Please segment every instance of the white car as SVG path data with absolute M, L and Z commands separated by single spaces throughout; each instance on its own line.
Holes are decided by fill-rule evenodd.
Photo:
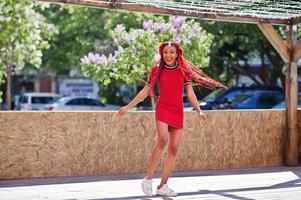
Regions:
M 82 111 L 97 110 L 117 110 L 121 107 L 120 106 L 110 105 L 105 104 L 96 99 L 88 97 L 64 97 L 62 98 L 49 104 L 45 105 L 44 109 L 46 110 L 61 111 L 65 111 L 78 110 Z
M 62 97 L 61 96 L 55 93 L 25 93 L 20 96 L 17 104 L 16 107 L 17 110 L 43 110 L 45 105 L 50 102 L 54 100 L 57 100 Z

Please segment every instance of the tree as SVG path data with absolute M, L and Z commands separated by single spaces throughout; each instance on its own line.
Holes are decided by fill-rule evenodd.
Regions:
M 113 38 L 109 36 L 111 31 L 116 25 L 121 23 L 125 25 L 126 29 L 141 27 L 142 21 L 149 18 L 150 15 L 130 12 L 127 13 L 90 8 L 67 5 L 62 6 L 53 4 L 45 9 L 39 9 L 39 12 L 43 14 L 48 21 L 56 25 L 59 31 L 59 32 L 50 43 L 50 48 L 43 51 L 43 68 L 40 70 L 51 70 L 57 76 L 68 76 L 71 68 L 80 68 L 79 63 L 79 59 L 84 56 L 88 52 L 98 52 L 102 54 L 108 54 L 113 53 L 115 49 Z M 109 85 L 101 85 L 101 97 L 103 101 L 115 104 L 121 104 L 123 99 L 116 96 L 116 91 L 120 88 L 121 82 L 113 79 Z M 76 76 L 82 78 L 82 73 Z
M 83 57 L 88 51 L 96 51 L 104 54 L 108 54 L 114 52 L 113 40 L 110 36 L 110 32 L 115 25 L 119 23 L 125 23 L 127 28 L 137 27 L 137 24 L 141 24 L 141 20 L 145 18 L 142 14 L 131 13 L 115 12 L 93 8 L 81 7 L 69 5 L 55 5 L 53 4 L 44 9 L 37 9 L 46 19 L 57 27 L 58 33 L 50 43 L 50 48 L 43 51 L 43 65 L 44 69 L 50 69 L 60 75 L 68 75 L 70 69 L 73 68 L 79 67 L 79 58 Z
M 207 31 L 215 36 L 211 50 L 211 61 L 210 66 L 220 68 L 221 71 L 227 71 L 227 82 L 239 74 L 247 76 L 255 82 L 255 84 L 260 85 L 279 86 L 284 87 L 285 83 L 285 67 L 284 63 L 276 51 L 267 40 L 257 26 L 252 24 L 240 24 L 220 22 L 210 22 L 202 21 L 201 24 Z M 259 60 L 261 64 L 259 72 L 259 77 L 254 76 L 254 74 L 249 71 L 250 67 L 250 61 L 254 60 Z M 285 27 L 275 26 L 275 27 L 283 38 L 285 38 Z M 299 36 L 301 33 L 299 30 Z M 278 84 L 279 80 L 281 84 Z
M 86 76 L 90 77 L 98 81 L 104 85 L 109 85 L 112 81 L 119 80 L 124 82 L 129 85 L 133 85 L 137 84 L 137 81 L 145 81 L 150 69 L 159 58 L 158 52 L 158 48 L 161 42 L 166 41 L 176 41 L 180 42 L 184 50 L 184 55 L 187 59 L 196 64 L 206 72 L 212 72 L 212 70 L 207 68 L 210 59 L 209 54 L 210 47 L 212 40 L 212 35 L 206 33 L 199 24 L 192 20 L 186 21 L 186 18 L 182 17 L 165 18 L 163 17 L 153 17 L 153 19 L 149 19 L 143 22 L 143 29 L 140 28 L 127 30 L 123 24 L 117 24 L 111 35 L 114 41 L 116 48 L 115 52 L 108 55 L 90 53 L 82 58 L 81 61 L 82 70 Z
M 11 78 L 13 71 L 22 69 L 26 64 L 30 64 L 36 67 L 40 67 L 42 60 L 42 49 L 50 47 L 45 39 L 49 39 L 56 30 L 53 25 L 45 23 L 44 17 L 33 10 L 34 4 L 31 0 L 24 0 L 20 1 L 14 0 L 7 0 L 5 1 L 1 1 L 0 6 L 0 71 L 3 71 L 7 80 L 6 101 L 8 110 L 11 110 Z M 0 84 L 2 82 L 0 78 Z
M 90 53 L 81 59 L 83 72 L 88 76 L 100 82 L 105 85 L 107 85 L 113 80 L 121 80 L 129 84 L 133 84 L 142 78 L 145 79 L 151 68 L 158 58 L 157 51 L 159 44 L 164 41 L 171 41 L 175 40 L 181 43 L 184 50 L 184 56 L 189 60 L 199 66 L 206 71 L 209 63 L 210 57 L 208 56 L 210 52 L 210 47 L 212 40 L 212 36 L 202 29 L 199 23 L 196 23 L 193 19 L 186 22 L 186 18 L 182 17 L 174 17 L 166 22 L 161 16 L 156 21 L 150 20 L 143 22 L 143 29 L 131 29 L 127 32 L 123 24 L 118 24 L 111 33 L 117 49 L 113 54 L 105 55 Z

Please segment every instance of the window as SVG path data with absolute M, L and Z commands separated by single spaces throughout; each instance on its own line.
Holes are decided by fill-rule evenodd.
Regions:
M 264 94 L 260 96 L 258 100 L 258 104 L 259 108 L 270 108 L 277 104 L 277 100 L 276 100 L 275 96 L 273 96 L 269 94 L 268 95 Z
M 28 103 L 28 96 L 21 96 L 19 102 L 22 103 Z
M 91 103 L 92 106 L 98 106 L 105 107 L 105 104 L 101 103 L 101 102 L 94 99 L 89 99 Z
M 66 105 L 71 106 L 80 105 L 80 103 L 79 99 L 71 99 L 73 100 L 69 100 L 66 104 Z
M 55 97 L 32 97 L 32 104 L 46 104 L 52 101 Z

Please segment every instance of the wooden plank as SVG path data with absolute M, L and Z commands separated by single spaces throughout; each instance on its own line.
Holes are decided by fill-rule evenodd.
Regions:
M 301 39 L 299 39 L 297 43 L 294 47 L 293 52 L 293 61 L 296 62 L 301 58 Z
M 278 33 L 277 32 L 271 24 L 267 24 L 261 23 L 259 24 L 257 24 L 257 25 L 261 31 L 262 31 L 265 36 L 270 42 L 275 49 L 279 54 L 284 61 L 286 63 L 290 62 L 289 61 L 290 56 L 288 46 L 286 42 L 282 40 Z
M 298 138 L 297 115 L 297 100 L 298 96 L 297 79 L 297 63 L 292 61 L 287 63 L 286 86 L 286 125 L 287 129 L 286 138 L 286 164 L 290 166 L 294 166 L 298 164 Z M 288 26 L 287 33 L 287 43 L 292 56 L 292 51 L 296 42 L 296 31 L 293 26 Z
M 287 25 L 292 23 L 290 18 L 285 19 L 279 18 L 262 18 L 250 15 L 240 15 L 242 16 L 226 13 L 210 12 L 192 11 L 181 9 L 172 8 L 164 7 L 165 8 L 160 7 L 135 3 L 123 3 L 119 1 L 112 1 L 108 2 L 91 0 L 35 0 L 41 2 L 56 3 L 61 4 L 70 4 L 91 7 L 107 9 L 113 9 L 130 11 L 139 12 L 144 12 L 164 15 L 181 16 L 185 16 L 193 18 L 198 18 L 207 20 L 226 21 L 230 22 L 251 23 L 268 23 L 282 25 Z

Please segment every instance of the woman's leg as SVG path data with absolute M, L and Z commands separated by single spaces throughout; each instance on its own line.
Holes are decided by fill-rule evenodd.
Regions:
M 159 187 L 160 188 L 165 184 L 166 184 L 171 173 L 173 168 L 177 152 L 180 144 L 182 132 L 182 129 L 178 129 L 171 127 L 170 140 L 168 148 L 168 152 L 166 160 L 164 164 L 163 172 L 162 174 L 162 178 Z
M 156 121 L 157 127 L 157 134 L 158 132 L 157 142 L 152 152 L 151 158 L 150 165 L 148 169 L 146 178 L 148 179 L 152 179 L 154 172 L 155 171 L 161 154 L 168 141 L 169 135 L 168 129 L 168 125 L 165 123 L 160 121 Z

